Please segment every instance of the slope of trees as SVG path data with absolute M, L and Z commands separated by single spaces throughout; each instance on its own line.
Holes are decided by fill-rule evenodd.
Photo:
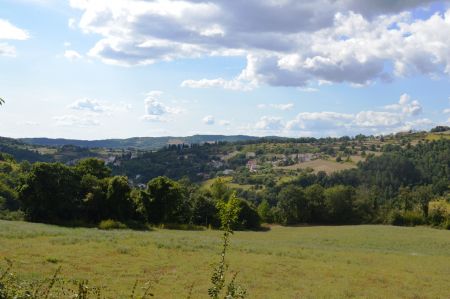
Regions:
M 208 188 L 202 187 L 181 174 L 192 174 L 194 178 L 198 172 L 212 167 L 202 162 L 212 155 L 223 153 L 223 147 L 206 145 L 188 149 L 177 147 L 170 148 L 157 153 L 149 153 L 137 161 L 149 161 L 139 166 L 151 176 L 147 183 L 136 187 L 125 175 L 113 175 L 103 161 L 91 158 L 78 161 L 73 167 L 58 163 L 39 162 L 32 164 L 26 162 L 16 163 L 9 154 L 0 155 L 0 211 L 21 211 L 27 220 L 50 223 L 96 225 L 103 220 L 111 219 L 132 225 L 149 223 L 154 224 L 171 223 L 200 225 L 217 227 L 219 223 L 217 203 L 231 198 L 234 192 L 225 181 L 218 179 Z M 450 173 L 450 141 L 445 139 L 412 145 L 386 147 L 383 154 L 369 157 L 355 168 L 327 175 L 323 172 L 314 173 L 305 171 L 284 182 L 276 182 L 271 173 L 262 171 L 256 176 L 246 178 L 246 182 L 254 183 L 261 187 L 237 190 L 240 212 L 235 229 L 254 229 L 259 227 L 261 221 L 293 225 L 301 223 L 334 224 L 378 223 L 413 224 L 430 222 L 434 225 L 450 226 L 448 209 Z

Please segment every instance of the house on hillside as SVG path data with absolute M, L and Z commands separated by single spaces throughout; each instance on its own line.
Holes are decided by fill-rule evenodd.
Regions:
M 257 164 L 256 160 L 249 160 L 246 165 L 250 172 L 256 172 L 258 170 L 259 166 Z

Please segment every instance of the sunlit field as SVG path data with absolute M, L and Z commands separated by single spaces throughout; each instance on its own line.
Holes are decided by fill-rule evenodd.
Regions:
M 247 288 L 250 298 L 450 298 L 450 231 L 419 227 L 412 228 L 385 226 L 363 225 L 355 226 L 276 227 L 264 232 L 237 232 L 232 236 L 229 259 L 230 270 L 239 272 L 238 281 Z M 186 298 L 192 287 L 192 298 L 206 298 L 213 263 L 218 262 L 221 243 L 219 230 L 185 231 L 157 229 L 144 232 L 126 230 L 108 231 L 86 228 L 67 228 L 33 223 L 0 221 L 0 257 L 7 257 L 14 262 L 13 270 L 19 277 L 29 280 L 51 277 L 57 267 L 62 266 L 61 277 L 73 279 L 88 279 L 90 285 L 103 286 L 102 294 L 114 298 L 129 297 L 135 281 L 139 280 L 138 289 L 150 280 L 155 298 Z

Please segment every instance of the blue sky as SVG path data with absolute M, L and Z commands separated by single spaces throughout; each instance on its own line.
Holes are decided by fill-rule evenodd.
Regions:
M 448 2 L 427 0 L 393 1 L 320 0 L 316 1 L 272 0 L 262 1 L 142 0 L 0 0 L 0 94 L 7 102 L 0 110 L 0 135 L 14 137 L 57 137 L 87 139 L 122 138 L 137 136 L 180 136 L 196 134 L 232 134 L 298 136 L 334 136 L 363 134 L 383 134 L 413 129 L 421 130 L 450 123 L 450 13 Z

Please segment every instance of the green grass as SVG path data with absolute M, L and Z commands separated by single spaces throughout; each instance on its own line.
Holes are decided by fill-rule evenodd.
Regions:
M 234 183 L 232 182 L 233 178 L 234 177 L 228 176 L 222 176 L 221 178 L 224 182 L 229 188 L 234 189 L 250 190 L 253 186 L 254 185 L 246 184 L 240 184 Z M 205 189 L 211 188 L 212 184 L 216 181 L 217 178 L 213 178 L 205 181 L 202 183 L 202 188 Z
M 450 139 L 450 131 L 445 131 L 447 132 L 433 133 L 429 133 L 426 135 L 426 139 L 430 141 L 434 141 L 442 139 Z
M 293 165 L 287 166 L 280 166 L 275 168 L 280 169 L 285 169 L 289 170 L 304 169 L 311 168 L 316 173 L 320 171 L 324 171 L 328 174 L 343 170 L 355 168 L 356 167 L 355 163 L 344 163 L 346 162 L 339 163 L 331 160 L 317 159 L 311 161 L 299 163 Z
M 268 232 L 237 232 L 232 236 L 229 259 L 230 269 L 239 271 L 238 281 L 247 288 L 251 298 L 450 298 L 450 231 L 419 227 L 412 228 L 365 225 L 359 226 L 274 227 Z M 218 262 L 221 242 L 219 231 L 196 231 L 156 230 L 145 232 L 122 230 L 102 231 L 97 229 L 79 228 L 67 228 L 33 223 L 0 221 L 0 257 L 7 257 L 13 260 L 15 273 L 26 279 L 50 277 L 55 269 L 61 265 L 63 277 L 78 279 L 89 279 L 91 283 L 105 287 L 104 293 L 115 298 L 128 297 L 135 281 L 154 281 L 153 291 L 157 298 L 185 298 L 193 282 L 193 298 L 206 298 L 212 263 Z

